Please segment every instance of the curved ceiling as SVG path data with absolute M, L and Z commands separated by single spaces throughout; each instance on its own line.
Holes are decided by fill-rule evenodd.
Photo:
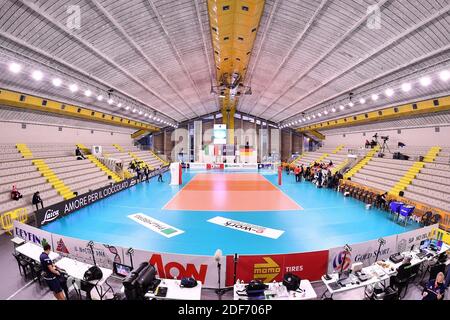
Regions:
M 144 115 L 156 113 L 171 124 L 219 110 L 219 97 L 210 93 L 216 76 L 206 0 L 69 0 L 5 0 L 0 3 L 0 66 L 2 72 L 0 87 L 45 95 L 55 99 L 63 99 L 150 122 Z M 302 112 L 312 115 L 342 105 L 346 108 L 335 113 L 329 112 L 324 118 L 351 113 L 424 97 L 450 94 L 450 81 L 440 81 L 435 74 L 450 67 L 450 4 L 448 0 L 266 0 L 250 59 L 244 84 L 252 88 L 252 95 L 246 95 L 239 99 L 237 110 L 279 123 L 291 123 L 302 118 Z M 81 90 L 75 93 L 55 87 L 46 79 L 38 83 L 31 79 L 29 73 L 34 68 L 40 68 L 46 76 L 53 75 L 93 91 L 92 97 L 85 97 Z M 10 61 L 20 61 L 26 68 L 28 74 L 13 74 L 6 70 Z M 114 89 L 112 106 L 94 99 L 97 94 L 107 95 L 107 89 Z M 424 88 L 416 82 L 422 75 L 431 75 L 432 83 Z M 403 93 L 400 89 L 404 81 L 413 84 L 412 90 Z M 396 91 L 390 99 L 382 93 L 389 87 Z M 373 93 L 379 94 L 379 99 L 373 102 L 370 98 Z M 350 91 L 354 105 L 348 107 Z M 367 98 L 365 104 L 358 103 L 361 97 Z M 144 114 L 133 113 L 133 109 L 142 110 Z M 79 28 L 76 14 L 78 9 L 80 13 Z M 119 101 L 123 102 L 121 107 L 116 106 Z M 132 106 L 128 111 L 124 106 Z

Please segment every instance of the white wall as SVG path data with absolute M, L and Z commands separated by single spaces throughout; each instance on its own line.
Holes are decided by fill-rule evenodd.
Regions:
M 27 123 L 24 130 L 21 123 L 9 122 L 0 122 L 0 143 L 73 143 L 77 143 L 77 142 L 86 144 L 97 143 L 111 144 L 114 143 L 132 144 L 132 140 L 129 133 L 115 132 L 111 136 L 111 131 L 100 131 L 93 129 L 95 133 L 91 133 L 91 129 L 85 129 L 66 127 L 62 127 L 62 131 L 59 131 L 59 126 L 50 126 Z
M 389 147 L 396 147 L 399 141 L 404 143 L 408 146 L 433 146 L 450 147 L 450 127 L 440 126 L 440 132 L 435 132 L 435 127 L 400 129 L 401 133 L 397 133 L 397 129 L 384 131 L 379 130 L 369 131 L 365 132 L 366 136 L 363 136 L 363 132 L 349 133 L 345 133 L 345 137 L 343 137 L 343 133 L 332 135 L 326 135 L 326 139 L 324 141 L 324 145 L 333 146 L 341 144 L 348 145 L 364 145 L 366 139 L 370 141 L 375 133 L 378 133 L 378 136 L 389 136 L 389 139 L 387 143 Z

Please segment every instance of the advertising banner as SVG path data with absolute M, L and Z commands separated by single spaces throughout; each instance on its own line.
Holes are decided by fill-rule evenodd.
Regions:
M 328 273 L 337 272 L 341 270 L 348 270 L 354 262 L 362 262 L 364 267 L 368 266 L 375 262 L 375 258 L 379 247 L 379 242 L 376 240 L 369 241 L 350 245 L 351 249 L 351 252 L 345 255 L 343 246 L 332 248 L 329 250 L 328 269 Z M 388 259 L 390 255 L 396 253 L 397 234 L 392 236 L 384 237 L 383 238 L 386 242 L 381 248 L 378 260 L 384 259 Z M 346 260 L 344 262 L 344 255 Z
M 135 250 L 132 257 L 134 268 L 138 267 L 141 262 L 148 262 L 156 267 L 157 273 L 160 278 L 167 278 L 171 279 L 175 278 L 180 279 L 184 277 L 192 277 L 201 282 L 205 288 L 218 288 L 218 264 L 212 256 L 201 256 L 163 253 L 158 253 L 140 250 Z M 223 287 L 225 282 L 226 261 L 226 257 L 222 256 L 220 261 L 221 287 Z M 125 255 L 127 265 L 131 265 L 129 254 Z
M 421 241 L 426 239 L 430 236 L 433 229 L 438 227 L 438 223 L 434 225 L 428 226 L 407 232 L 399 234 L 397 236 L 396 252 L 400 252 L 409 251 L 412 249 L 418 249 Z
M 189 169 L 194 170 L 202 170 L 206 169 L 206 164 L 204 163 L 189 163 Z
M 284 232 L 283 230 L 279 230 L 265 227 L 244 222 L 230 219 L 221 216 L 217 216 L 206 221 L 232 229 L 249 233 L 256 235 L 270 238 L 274 239 L 278 239 Z
M 89 241 L 55 234 L 53 234 L 53 243 L 54 241 L 53 251 L 56 252 L 62 256 L 93 265 L 94 262 L 91 248 L 88 245 Z M 113 262 L 123 263 L 123 248 L 94 242 L 93 250 L 96 264 L 101 267 L 113 269 Z
M 41 209 L 36 212 L 36 221 L 38 228 L 46 224 L 62 217 L 70 214 L 93 203 L 108 197 L 114 194 L 130 187 L 137 183 L 137 179 L 133 178 L 112 184 L 78 196 L 68 200 L 60 202 L 48 207 Z
M 48 223 L 70 214 L 89 205 L 135 185 L 139 182 L 136 178 L 130 178 L 117 183 L 114 183 L 86 193 L 65 201 L 63 201 L 39 210 L 36 213 L 36 224 L 38 228 Z M 166 166 L 162 168 L 151 172 L 148 178 L 151 178 L 159 174 L 159 172 L 163 173 L 169 170 Z
M 318 280 L 326 273 L 328 254 L 328 250 L 320 251 L 302 253 L 267 255 L 238 255 L 236 275 L 236 279 L 242 280 L 247 283 L 254 279 L 263 281 L 265 283 L 276 281 L 282 281 L 284 274 L 291 272 L 303 279 L 307 279 L 311 281 Z M 227 256 L 227 275 L 226 286 L 232 286 L 234 281 L 234 256 Z
M 49 232 L 22 223 L 16 220 L 13 221 L 14 227 L 14 236 L 22 239 L 29 242 L 42 246 L 42 241 L 44 240 L 48 243 L 53 247 L 52 238 L 52 234 Z
M 223 170 L 224 169 L 224 165 L 223 163 L 219 164 L 210 164 L 209 162 L 206 166 L 206 169 L 210 170 L 213 169 L 219 169 Z

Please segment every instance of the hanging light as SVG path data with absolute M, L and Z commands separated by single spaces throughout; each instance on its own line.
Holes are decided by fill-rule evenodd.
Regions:
M 377 94 L 372 94 L 371 98 L 373 101 L 377 101 L 379 97 L 378 96 Z
M 363 104 L 367 101 L 363 98 L 360 98 L 359 102 L 362 104 Z
M 86 97 L 90 97 L 92 94 L 92 92 L 88 89 L 86 90 L 85 90 L 84 94 Z
M 406 83 L 402 84 L 401 88 L 403 92 L 407 92 L 411 90 L 412 87 L 410 83 Z
M 443 81 L 448 81 L 450 78 L 450 72 L 448 70 L 444 70 L 439 73 L 440 80 L 441 79 Z
M 76 84 L 72 84 L 69 86 L 69 90 L 73 93 L 78 91 L 78 86 Z
M 52 84 L 56 87 L 60 87 L 62 83 L 62 80 L 58 78 L 54 78 L 53 80 L 52 78 Z
M 43 79 L 43 73 L 41 71 L 37 70 L 35 70 L 34 72 L 33 70 L 32 77 L 33 79 L 37 81 L 39 81 Z
M 385 90 L 385 95 L 388 97 L 392 97 L 394 93 L 394 90 L 390 88 L 389 88 Z
M 420 84 L 424 87 L 426 87 L 430 85 L 431 83 L 432 82 L 430 77 L 428 76 L 424 76 L 426 77 L 422 77 L 419 82 L 420 82 Z
M 19 64 L 14 62 L 10 64 L 9 67 L 10 72 L 14 73 L 15 74 L 19 73 L 22 69 L 22 66 Z
M 97 98 L 98 101 L 102 101 L 103 100 L 103 96 L 102 95 L 98 95 Z

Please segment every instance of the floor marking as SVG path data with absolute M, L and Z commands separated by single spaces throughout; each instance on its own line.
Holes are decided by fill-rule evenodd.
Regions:
M 280 190 L 279 186 L 273 183 L 263 175 L 262 175 L 258 173 L 261 176 L 274 186 L 288 198 L 300 207 L 301 208 L 297 210 L 304 210 L 304 209 L 298 202 L 293 199 L 286 193 L 281 189 Z M 284 210 L 279 210 L 282 211 L 286 211 Z
M 155 232 L 168 238 L 176 236 L 185 232 L 156 219 L 146 215 L 142 213 L 135 213 L 127 216 L 134 221 Z
M 283 230 L 279 230 L 256 225 L 248 223 L 230 219 L 218 216 L 215 217 L 208 220 L 207 221 L 218 225 L 236 230 L 245 232 L 274 239 L 278 239 L 284 232 Z
M 34 279 L 30 281 L 26 284 L 11 295 L 5 300 L 9 300 L 11 299 L 18 294 L 23 290 L 29 286 L 37 280 L 37 277 L 35 278 Z
M 161 210 L 165 210 L 165 208 L 179 193 L 188 185 L 194 180 L 197 175 L 196 173 L 183 187 L 178 190 L 176 194 L 171 197 L 161 209 Z M 173 185 L 172 187 L 174 187 Z

